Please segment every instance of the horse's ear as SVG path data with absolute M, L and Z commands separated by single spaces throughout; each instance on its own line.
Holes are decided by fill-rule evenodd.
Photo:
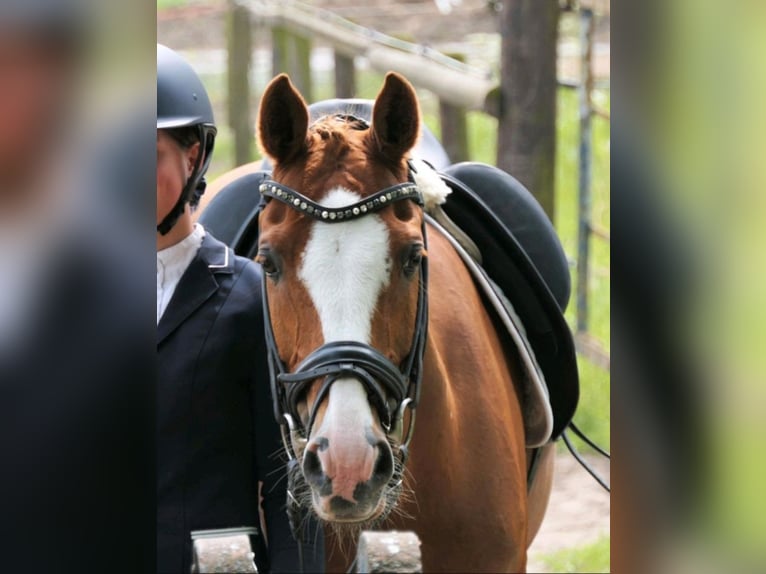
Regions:
M 394 162 L 400 161 L 409 150 L 413 148 L 418 139 L 420 123 L 420 115 L 418 101 L 414 88 L 405 78 L 398 74 L 390 72 L 386 75 L 384 85 L 376 99 L 373 110 L 372 122 L 373 126 L 372 135 L 379 150 L 387 160 Z
M 293 86 L 286 74 L 280 74 L 269 83 L 262 97 L 258 119 L 257 129 L 260 147 L 263 153 L 269 156 L 277 163 L 283 163 L 289 161 L 306 148 L 309 117 L 307 106 L 301 95 Z

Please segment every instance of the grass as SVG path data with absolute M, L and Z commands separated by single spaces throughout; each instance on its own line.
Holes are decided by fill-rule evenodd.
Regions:
M 591 544 L 559 550 L 542 558 L 550 572 L 571 573 L 578 573 L 582 572 L 597 573 L 610 572 L 610 539 L 607 535 Z

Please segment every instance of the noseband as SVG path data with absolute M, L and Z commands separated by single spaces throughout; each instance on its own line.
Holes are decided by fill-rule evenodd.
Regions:
M 293 449 L 293 442 L 305 445 L 315 420 L 319 406 L 327 395 L 332 384 L 340 378 L 353 378 L 360 382 L 366 390 L 388 436 L 393 439 L 403 466 L 406 461 L 415 421 L 415 411 L 419 399 L 428 320 L 427 281 L 427 259 L 423 258 L 420 265 L 419 286 L 415 328 L 409 353 L 398 366 L 370 345 L 354 341 L 336 341 L 324 344 L 308 355 L 293 372 L 289 372 L 281 359 L 276 343 L 269 309 L 266 280 L 262 281 L 263 303 L 266 340 L 274 414 L 282 430 L 283 444 L 292 465 L 301 454 Z M 424 204 L 422 195 L 413 181 L 409 181 L 385 188 L 354 204 L 338 208 L 331 208 L 320 205 L 299 192 L 270 179 L 259 187 L 264 205 L 273 199 L 306 216 L 328 224 L 350 221 L 371 215 L 399 201 L 411 200 L 422 208 Z M 309 384 L 317 379 L 324 379 L 304 427 L 297 407 Z M 409 428 L 403 433 L 403 416 L 408 407 L 411 412 Z M 395 487 L 401 486 L 401 469 L 393 479 Z M 425 218 L 422 227 L 423 246 L 427 249 Z M 288 495 L 294 503 L 292 492 L 288 487 Z

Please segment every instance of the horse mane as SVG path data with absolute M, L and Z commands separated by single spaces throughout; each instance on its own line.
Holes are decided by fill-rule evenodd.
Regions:
M 309 130 L 317 126 L 325 126 L 329 124 L 337 125 L 339 124 L 344 125 L 352 129 L 363 131 L 369 128 L 369 123 L 365 120 L 354 115 L 355 108 L 350 104 L 345 110 L 332 113 L 326 113 L 310 118 Z
M 308 141 L 310 150 L 314 148 L 320 143 L 325 161 L 330 159 L 335 160 L 344 156 L 350 150 L 351 145 L 346 133 L 348 128 L 345 122 L 338 121 L 336 117 L 332 115 L 324 115 L 312 122 L 309 128 L 309 136 Z M 318 139 L 313 136 L 318 136 Z
M 287 170 L 298 169 L 304 182 L 322 181 L 338 171 L 340 165 L 350 160 L 355 162 L 363 157 L 372 161 L 369 165 L 378 165 L 374 171 L 378 173 L 367 182 L 371 189 L 375 188 L 381 167 L 392 171 L 398 179 L 406 176 L 406 164 L 403 160 L 397 165 L 387 165 L 386 157 L 381 154 L 375 140 L 367 135 L 372 128 L 368 122 L 355 116 L 353 108 L 349 108 L 346 113 L 342 112 L 325 114 L 310 119 L 306 141 L 306 153 L 302 155 L 304 161 L 297 166 L 288 163 L 280 168 Z M 304 185 L 304 190 L 311 198 L 311 185 Z
M 358 138 L 353 137 L 352 133 L 365 131 L 369 129 L 369 123 L 350 114 L 338 113 L 336 114 L 325 114 L 311 120 L 308 130 L 307 144 L 310 158 L 308 165 L 303 166 L 305 171 L 315 176 L 334 171 L 339 163 L 346 160 L 347 156 L 355 150 L 368 154 L 369 150 L 359 147 Z

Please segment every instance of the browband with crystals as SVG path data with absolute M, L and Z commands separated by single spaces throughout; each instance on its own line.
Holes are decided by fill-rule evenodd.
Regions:
M 320 205 L 294 190 L 272 180 L 261 183 L 259 190 L 262 196 L 272 198 L 288 205 L 292 208 L 308 215 L 320 221 L 330 223 L 351 220 L 379 210 L 396 201 L 410 199 L 422 206 L 424 205 L 422 194 L 413 182 L 407 182 L 388 187 L 354 204 L 338 208 L 332 208 Z

